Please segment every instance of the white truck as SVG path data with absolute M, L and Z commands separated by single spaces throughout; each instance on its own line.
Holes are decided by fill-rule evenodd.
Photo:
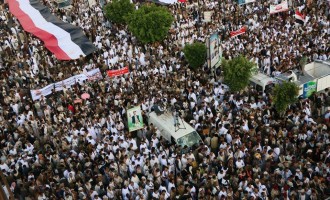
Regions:
M 196 144 L 200 144 L 201 138 L 194 128 L 178 116 L 173 115 L 173 113 L 169 112 L 165 112 L 161 114 L 157 114 L 154 111 L 149 113 L 149 122 L 148 120 L 149 125 L 152 124 L 159 130 L 161 135 L 166 139 L 171 142 L 174 142 L 179 145 L 183 147 L 185 146 L 190 147 L 191 147 Z
M 273 77 L 263 74 L 259 72 L 250 78 L 251 83 L 256 89 L 260 91 L 264 91 L 272 87 L 276 84 L 282 81 L 291 81 L 295 83 L 299 88 L 299 96 L 306 98 L 310 96 L 314 92 L 319 92 L 324 90 L 330 87 L 330 61 L 321 61 L 317 60 L 304 66 L 303 75 L 297 71 L 290 71 L 286 73 L 281 74 L 277 76 Z
M 299 96 L 302 96 L 303 98 L 307 98 L 315 92 L 319 92 L 324 90 L 329 87 L 330 87 L 330 62 L 326 61 L 321 61 L 317 60 L 313 62 L 306 65 L 305 64 L 303 75 L 296 71 L 288 72 L 290 73 L 285 73 L 275 77 L 278 81 L 290 81 L 294 82 L 298 87 L 299 85 Z

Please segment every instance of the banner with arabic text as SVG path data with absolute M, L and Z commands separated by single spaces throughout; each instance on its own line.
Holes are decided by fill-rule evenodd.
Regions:
M 230 37 L 234 37 L 245 33 L 246 31 L 246 27 L 245 26 L 235 31 L 231 31 L 230 33 Z
M 51 85 L 48 85 L 43 88 L 35 90 L 31 90 L 31 92 L 30 90 L 33 101 L 37 100 L 41 98 L 41 96 L 46 96 L 52 94 L 52 89 L 54 89 L 54 84 L 49 84 Z
M 108 76 L 111 77 L 119 76 L 125 74 L 129 73 L 129 71 L 128 67 L 124 67 L 124 68 L 116 70 L 108 70 L 107 73 Z
M 61 81 L 54 83 L 50 84 L 43 88 L 35 90 L 30 90 L 33 101 L 37 100 L 41 98 L 41 95 L 46 96 L 51 94 L 52 93 L 52 89 L 55 89 L 56 92 L 61 91 L 62 91 L 64 87 L 66 88 L 70 88 L 77 83 L 82 84 L 83 84 L 87 81 L 92 81 L 104 79 L 103 78 L 99 68 L 97 68 L 90 71 L 80 74 L 71 77 Z

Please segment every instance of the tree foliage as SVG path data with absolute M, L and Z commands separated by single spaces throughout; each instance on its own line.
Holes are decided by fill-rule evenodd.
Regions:
M 183 50 L 185 57 L 189 64 L 192 68 L 196 68 L 202 66 L 205 62 L 207 54 L 207 49 L 205 45 L 205 44 L 198 42 L 194 42 L 196 43 L 184 45 L 186 46 L 184 48 Z
M 252 62 L 248 60 L 248 59 L 241 55 L 230 60 L 223 59 L 222 62 L 224 81 L 229 86 L 230 90 L 235 91 L 239 91 L 243 89 L 249 84 L 249 80 L 252 75 L 252 72 L 256 64 Z
M 286 81 L 276 85 L 273 89 L 273 101 L 275 108 L 279 114 L 283 114 L 286 110 L 288 107 L 290 105 L 296 102 L 298 94 L 299 94 L 299 88 L 295 83 Z
M 105 15 L 107 19 L 115 23 L 122 24 L 126 23 L 125 18 L 128 14 L 133 13 L 134 9 L 134 5 L 129 1 L 131 0 L 112 0 L 112 2 L 108 3 L 104 8 Z
M 148 43 L 153 43 L 158 41 L 162 41 L 167 35 L 171 25 L 174 19 L 171 13 L 165 7 L 157 6 L 154 4 L 144 4 L 137 10 L 127 16 L 126 19 L 128 26 L 128 28 L 139 41 L 145 44 Z

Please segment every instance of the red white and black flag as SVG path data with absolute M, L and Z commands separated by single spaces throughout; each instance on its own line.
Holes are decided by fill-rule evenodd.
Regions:
M 305 22 L 305 16 L 300 12 L 298 11 L 300 10 L 296 10 L 295 15 L 295 22 L 301 24 L 302 26 Z
M 81 56 L 85 56 L 95 51 L 97 49 L 90 40 L 85 36 L 83 32 L 80 28 L 64 22 L 59 19 L 51 13 L 49 9 L 45 6 L 38 0 L 8 0 L 9 7 L 10 11 L 20 22 L 24 30 L 32 34 L 37 37 L 44 42 L 46 48 L 50 51 L 55 55 L 57 59 L 62 60 L 66 60 L 77 59 Z
M 230 33 L 230 37 L 234 37 L 245 33 L 247 29 L 246 28 L 244 25 L 243 27 L 235 31 L 231 31 Z

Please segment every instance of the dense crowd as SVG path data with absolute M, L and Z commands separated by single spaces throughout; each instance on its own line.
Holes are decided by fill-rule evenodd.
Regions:
M 233 0 L 188 2 L 168 6 L 176 19 L 168 36 L 163 42 L 151 45 L 141 45 L 124 26 L 118 26 L 106 20 L 99 4 L 91 7 L 84 1 L 75 0 L 71 10 L 60 10 L 50 1 L 43 1 L 62 20 L 80 27 L 99 50 L 85 58 L 67 62 L 56 60 L 52 54 L 45 49 L 39 40 L 23 30 L 17 19 L 10 14 L 6 4 L 0 5 L 0 142 L 0 169 L 7 179 L 11 191 L 17 199 L 90 199 L 94 200 L 109 199 L 139 200 L 146 199 L 298 199 L 324 199 L 330 195 L 330 122 L 330 90 L 315 94 L 307 99 L 302 98 L 288 109 L 284 116 L 279 116 L 272 106 L 272 95 L 249 87 L 241 93 L 232 93 L 222 81 L 221 73 L 216 73 L 206 66 L 197 70 L 189 70 L 182 51 L 185 44 L 197 41 L 204 42 L 209 35 L 218 32 L 222 42 L 223 57 L 230 59 L 242 53 L 257 64 L 260 71 L 270 75 L 298 68 L 300 58 L 305 55 L 310 63 L 315 59 L 330 60 L 329 40 L 330 32 L 329 0 L 290 1 L 290 11 L 269 16 L 269 4 L 279 4 L 279 0 L 262 0 L 240 6 Z M 181 105 L 182 117 L 196 129 L 203 141 L 191 150 L 170 143 L 160 136 L 158 128 L 146 122 L 144 129 L 128 133 L 126 111 L 133 106 L 141 106 L 144 122 L 148 121 L 148 113 L 158 102 L 166 102 L 170 105 Z M 35 101 L 31 99 L 29 91 L 99 67 L 104 79 L 78 84 Z M 129 66 L 130 74 L 112 78 L 106 77 L 106 70 L 118 69 Z M 294 13 L 297 9 L 307 16 L 304 25 L 295 24 Z M 229 32 L 237 29 L 247 25 L 249 31 L 235 38 L 229 38 Z M 211 22 L 204 22 L 204 11 L 213 11 Z M 83 93 L 91 94 L 89 99 L 77 101 Z

